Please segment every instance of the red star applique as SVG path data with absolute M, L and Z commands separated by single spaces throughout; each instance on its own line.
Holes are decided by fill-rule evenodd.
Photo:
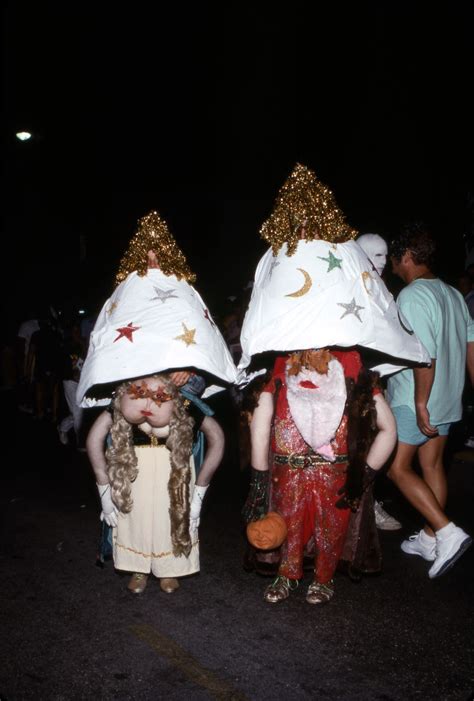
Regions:
M 131 342 L 133 342 L 133 338 L 132 336 L 133 332 L 139 329 L 141 327 L 134 327 L 132 322 L 127 325 L 127 326 L 116 329 L 119 333 L 116 339 L 114 339 L 114 343 L 121 338 L 125 337 Z

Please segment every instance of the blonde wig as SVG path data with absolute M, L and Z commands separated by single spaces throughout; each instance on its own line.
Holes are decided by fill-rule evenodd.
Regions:
M 159 379 L 171 396 L 174 404 L 169 426 L 169 435 L 165 445 L 170 451 L 171 470 L 168 485 L 170 505 L 169 513 L 171 526 L 171 537 L 173 548 L 173 554 L 177 557 L 183 555 L 187 557 L 192 549 L 189 531 L 189 512 L 191 472 L 190 463 L 193 439 L 193 420 L 186 411 L 186 401 L 177 388 L 165 375 L 155 375 L 153 377 Z M 106 451 L 109 478 L 113 500 L 121 512 L 128 513 L 133 509 L 133 501 L 131 497 L 131 483 L 136 479 L 138 472 L 137 459 L 133 444 L 133 427 L 123 416 L 120 406 L 122 396 L 131 384 L 127 382 L 120 385 L 116 392 L 113 404 L 113 422 L 110 432 L 110 444 Z

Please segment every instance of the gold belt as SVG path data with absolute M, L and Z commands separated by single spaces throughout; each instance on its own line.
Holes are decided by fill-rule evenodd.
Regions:
M 304 455 L 295 453 L 288 455 L 274 454 L 273 459 L 276 464 L 283 465 L 287 465 L 291 468 L 296 469 L 302 469 L 319 465 L 326 465 L 330 466 L 344 464 L 348 463 L 348 455 L 346 454 L 336 456 L 334 461 L 330 461 L 322 456 L 314 454 L 308 454 Z

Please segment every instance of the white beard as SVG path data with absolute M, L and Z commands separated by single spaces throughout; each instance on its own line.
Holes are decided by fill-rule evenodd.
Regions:
M 287 397 L 290 411 L 294 422 L 306 443 L 316 452 L 333 463 L 335 458 L 330 442 L 335 436 L 343 415 L 347 395 L 344 374 L 342 366 L 335 358 L 329 362 L 327 374 L 320 374 L 314 370 L 302 369 L 298 375 L 287 375 Z M 318 389 L 301 387 L 301 381 L 311 381 Z

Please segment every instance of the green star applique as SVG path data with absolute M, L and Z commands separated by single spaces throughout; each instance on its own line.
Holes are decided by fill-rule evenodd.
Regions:
M 342 268 L 342 259 L 338 259 L 330 250 L 328 253 L 328 258 L 323 258 L 325 257 L 318 256 L 318 258 L 327 262 L 328 262 L 329 267 L 328 268 L 327 273 L 331 272 L 334 268 Z

